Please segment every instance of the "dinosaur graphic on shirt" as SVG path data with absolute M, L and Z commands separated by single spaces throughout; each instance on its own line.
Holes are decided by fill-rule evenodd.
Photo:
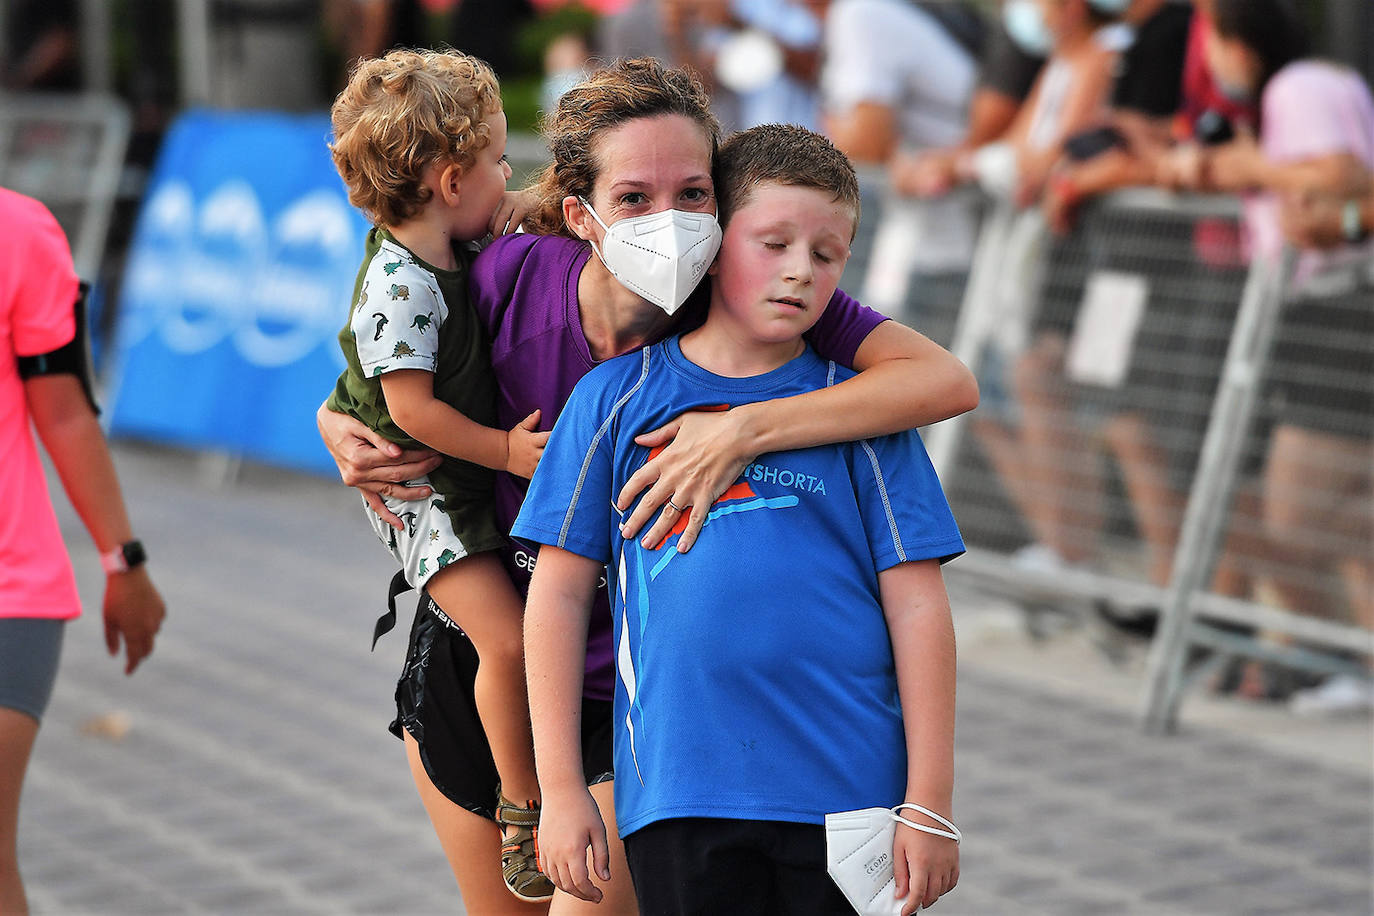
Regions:
M 393 262 L 383 263 L 383 269 L 388 276 L 392 275 L 399 269 L 403 262 L 403 261 L 399 259 Z
M 392 284 L 388 291 L 390 297 L 394 300 L 404 300 L 408 301 L 409 297 L 409 289 L 407 285 L 401 284 Z
M 416 351 L 406 341 L 397 341 L 392 356 L 397 357 L 412 356 L 416 355 Z
M 382 335 L 384 328 L 389 321 L 389 319 L 384 313 L 376 312 L 370 316 L 376 320 L 376 326 L 374 336 L 374 341 L 378 341 Z
M 411 328 L 417 328 L 423 334 L 433 322 L 433 311 L 423 315 L 418 314 L 414 316 Z

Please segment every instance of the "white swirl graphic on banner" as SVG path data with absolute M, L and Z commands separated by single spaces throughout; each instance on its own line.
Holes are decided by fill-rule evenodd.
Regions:
M 337 194 L 321 190 L 297 200 L 276 219 L 270 236 L 274 246 L 246 299 L 252 312 L 238 326 L 233 337 L 238 350 L 251 364 L 267 367 L 289 364 L 304 356 L 320 342 L 322 331 L 326 340 L 332 340 L 343 321 L 352 279 L 348 268 L 354 248 L 352 215 Z M 324 273 L 319 265 L 331 265 Z
M 188 184 L 173 179 L 163 184 L 147 204 L 138 249 L 127 271 L 125 340 L 133 344 L 155 330 L 169 349 L 184 356 L 203 352 L 228 338 L 246 363 L 266 369 L 292 364 L 323 343 L 343 363 L 332 342 L 345 317 L 360 248 L 356 236 L 356 219 L 338 193 L 316 189 L 290 203 L 269 224 L 255 190 L 246 181 L 232 180 L 217 187 L 198 206 Z

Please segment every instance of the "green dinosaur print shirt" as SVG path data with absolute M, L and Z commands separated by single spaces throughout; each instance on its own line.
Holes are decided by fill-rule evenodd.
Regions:
M 496 426 L 496 385 L 490 362 L 490 344 L 484 327 L 469 302 L 468 271 L 475 253 L 464 246 L 454 247 L 460 264 L 456 270 L 441 270 L 423 261 L 394 239 L 386 229 L 375 227 L 367 235 L 364 258 L 355 283 L 349 317 L 338 338 L 347 364 L 328 402 L 328 408 L 353 416 L 404 449 L 426 447 L 399 429 L 388 412 L 379 376 L 398 369 L 420 369 L 434 373 L 434 395 L 476 422 Z M 453 499 L 491 501 L 495 475 L 491 470 L 450 457 L 430 477 L 435 490 L 451 504 Z

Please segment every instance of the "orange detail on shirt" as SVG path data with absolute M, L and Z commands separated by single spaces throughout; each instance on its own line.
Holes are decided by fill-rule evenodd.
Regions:
M 714 501 L 713 506 L 732 500 L 752 498 L 756 498 L 758 494 L 754 492 L 746 481 L 741 480 L 732 485 L 719 497 Z M 662 549 L 670 538 L 685 532 L 690 516 L 690 511 L 683 511 L 677 521 L 669 531 L 652 549 L 656 551 Z M 730 409 L 730 405 L 713 405 L 696 408 L 701 411 L 718 412 Z M 651 449 L 648 460 L 651 460 L 664 450 L 665 446 L 658 446 Z

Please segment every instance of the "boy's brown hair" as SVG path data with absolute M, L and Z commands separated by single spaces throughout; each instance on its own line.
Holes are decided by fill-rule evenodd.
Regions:
M 736 211 L 747 203 L 754 188 L 765 182 L 814 189 L 830 194 L 834 200 L 852 208 L 856 232 L 860 213 L 859 187 L 855 171 L 849 159 L 826 138 L 810 130 L 794 125 L 767 124 L 746 129 L 731 136 L 721 145 L 718 156 L 716 190 L 721 225 L 725 225 Z
M 415 215 L 432 195 L 421 183 L 424 170 L 435 161 L 450 160 L 466 171 L 489 141 L 488 118 L 502 109 L 499 85 L 492 69 L 480 59 L 455 51 L 399 50 L 358 63 L 330 110 L 334 136 L 330 149 L 337 169 L 348 189 L 349 201 L 381 225 L 394 226 Z

